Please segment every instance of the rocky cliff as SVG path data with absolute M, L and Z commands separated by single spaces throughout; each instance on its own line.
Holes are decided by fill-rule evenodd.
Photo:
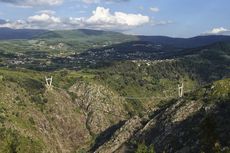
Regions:
M 229 139 L 229 125 L 230 121 L 228 117 L 230 114 L 230 107 L 229 103 L 230 99 L 230 80 L 228 79 L 216 82 L 187 95 L 182 98 L 169 101 L 166 105 L 151 113 L 147 118 L 145 117 L 139 119 L 135 122 L 131 118 L 127 123 L 133 124 L 128 126 L 125 123 L 121 129 L 127 128 L 125 132 L 118 130 L 110 140 L 100 147 L 96 152 L 135 152 L 138 143 L 143 143 L 147 146 L 154 145 L 156 152 L 178 153 L 217 152 L 222 152 L 227 151 L 230 144 Z M 123 140 L 127 141 L 119 141 L 116 139 Z
M 117 94 L 113 92 L 109 89 L 99 84 L 82 81 L 77 81 L 74 85 L 70 87 L 69 92 L 73 93 L 75 95 L 74 100 L 75 105 L 80 108 L 85 115 L 87 119 L 86 125 L 91 134 L 99 134 L 111 126 L 111 125 L 116 124 L 120 121 L 126 119 L 128 114 L 127 113 L 124 107 L 126 103 L 125 99 L 121 97 Z
M 125 106 L 126 101 L 117 94 L 104 86 L 92 81 L 76 81 L 67 89 L 66 89 L 54 84 L 53 89 L 49 90 L 45 87 L 44 74 L 38 73 L 1 70 L 0 93 L 0 139 L 0 152 L 9 150 L 27 152 L 54 152 L 67 153 L 77 151 L 89 150 L 90 146 L 94 143 L 94 139 L 100 134 L 105 131 L 110 127 L 128 118 L 124 105 Z M 26 151 L 28 146 L 31 146 L 31 150 Z M 14 134 L 21 137 L 14 138 Z M 13 140 L 8 140 L 9 136 Z M 33 147 L 31 143 L 35 144 Z

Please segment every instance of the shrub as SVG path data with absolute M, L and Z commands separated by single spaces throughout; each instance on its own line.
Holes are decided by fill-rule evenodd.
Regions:
M 147 146 L 143 143 L 140 144 L 139 143 L 137 149 L 135 153 L 147 153 L 148 149 L 147 151 Z

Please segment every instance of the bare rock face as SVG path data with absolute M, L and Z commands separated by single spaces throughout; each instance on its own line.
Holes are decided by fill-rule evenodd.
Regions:
M 126 119 L 127 115 L 127 113 L 124 107 L 126 101 L 115 93 L 103 86 L 98 84 L 83 82 L 84 81 L 79 81 L 70 88 L 69 91 L 75 94 L 75 102 L 83 111 L 87 118 L 87 124 L 86 122 L 87 127 L 91 134 L 98 134 L 102 132 L 108 128 L 112 125 L 117 123 L 122 120 Z
M 46 114 L 46 118 L 45 122 L 41 121 L 38 125 L 40 125 L 40 130 L 42 134 L 48 134 L 43 136 L 45 137 L 45 136 L 49 137 L 47 144 L 53 142 L 53 146 L 58 146 L 58 152 L 66 152 L 66 153 L 74 151 L 75 148 L 79 148 L 91 139 L 90 133 L 89 132 L 86 128 L 85 126 L 86 118 L 83 113 L 79 112 L 76 112 L 76 107 L 72 102 L 71 98 L 65 91 L 61 90 L 56 90 L 46 93 L 46 95 L 48 99 L 47 107 L 51 108 L 50 109 Z M 52 135 L 50 134 L 48 133 L 52 133 Z
M 115 132 L 114 136 L 106 143 L 100 147 L 94 152 L 97 153 L 112 153 L 116 151 L 118 149 L 134 135 L 143 125 L 141 123 L 141 118 L 140 118 L 137 116 L 135 116 L 127 121 L 119 130 Z
M 202 103 L 198 101 L 194 101 L 193 100 L 189 101 L 177 109 L 173 114 L 172 119 L 172 123 L 181 122 L 185 120 L 190 116 L 198 111 L 202 108 Z
M 148 146 L 153 143 L 156 152 L 179 153 L 213 152 L 218 148 L 223 150 L 230 145 L 229 138 L 230 136 L 229 131 L 229 125 L 230 121 L 229 116 L 230 112 L 229 95 L 229 79 L 225 79 L 227 80 L 218 81 L 213 84 L 216 86 L 207 86 L 196 91 L 179 99 L 172 100 L 166 105 L 153 112 L 144 127 L 139 130 L 123 147 L 124 148 L 132 149 L 136 146 L 131 142 L 144 142 Z M 125 152 L 124 150 L 119 152 Z
M 230 135 L 226 133 L 229 129 L 227 125 L 225 126 L 221 123 L 228 122 L 229 124 L 229 119 L 224 117 L 229 115 L 229 111 L 230 105 L 224 102 L 216 105 L 204 103 L 201 99 L 193 100 L 185 98 L 182 98 L 175 101 L 167 106 L 155 111 L 148 120 L 145 125 L 142 125 L 147 118 L 132 118 L 125 123 L 113 136 L 110 140 L 105 143 L 96 150 L 96 153 L 111 153 L 109 152 L 124 153 L 128 151 L 126 150 L 133 152 L 136 145 L 131 142 L 144 142 L 148 145 L 153 144 L 156 152 L 180 153 L 192 153 L 201 152 L 203 148 L 203 150 L 207 151 L 207 145 L 214 146 L 220 142 L 224 145 L 229 143 L 228 139 Z
M 187 130 L 186 132 L 187 125 L 188 126 L 186 122 L 194 115 L 200 111 L 202 109 L 203 105 L 200 101 L 192 101 L 194 100 L 187 101 L 183 99 L 180 99 L 173 104 L 167 108 L 160 111 L 160 113 L 156 115 L 134 136 L 136 140 L 141 141 L 145 141 L 148 143 L 156 145 L 154 146 L 158 149 L 157 151 L 175 152 L 178 148 L 185 150 L 187 149 L 183 147 L 182 147 L 185 140 L 184 138 L 188 135 L 189 135 L 191 131 Z M 187 139 L 187 141 L 191 141 L 193 142 L 189 142 L 194 145 L 194 141 L 192 138 L 191 140 Z M 178 144 L 177 145 L 177 146 L 173 144 L 174 143 Z M 182 124 L 180 123 L 185 123 L 186 124 Z
M 162 109 L 156 110 L 154 116 L 149 118 L 145 116 L 141 118 L 136 116 L 126 121 L 126 122 L 121 128 L 117 130 L 109 140 L 98 148 L 94 153 L 99 153 L 126 152 L 128 148 L 127 149 L 127 144 L 130 140 L 134 140 L 134 142 L 147 142 L 152 143 L 157 146 L 158 151 L 164 151 L 165 148 L 169 152 L 174 152 L 173 147 L 171 143 L 177 138 L 179 138 L 177 141 L 182 141 L 182 139 L 180 140 L 180 136 L 182 137 L 187 134 L 180 128 L 185 128 L 179 126 L 178 127 L 179 123 L 183 122 L 195 114 L 202 109 L 203 104 L 199 101 L 195 101 L 193 100 L 187 101 L 183 99 L 179 99 L 172 104 Z M 181 147 L 185 150 L 186 148 Z M 180 143 L 183 144 L 183 142 Z

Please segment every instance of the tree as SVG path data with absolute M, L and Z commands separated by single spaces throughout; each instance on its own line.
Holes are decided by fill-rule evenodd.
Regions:
M 137 149 L 135 153 L 147 153 L 148 150 L 146 149 L 148 149 L 146 145 L 144 143 L 140 143 L 140 145 L 139 143 Z
M 155 153 L 154 145 L 152 143 L 149 147 L 148 152 L 149 153 Z
M 137 149 L 135 153 L 155 153 L 154 146 L 152 143 L 148 148 L 144 143 L 140 143 L 140 145 L 139 143 Z

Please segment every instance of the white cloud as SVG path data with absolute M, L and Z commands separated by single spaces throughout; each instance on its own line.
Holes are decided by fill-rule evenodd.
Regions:
M 39 15 L 36 15 L 28 17 L 28 21 L 32 23 L 36 23 L 34 22 L 39 23 L 60 23 L 61 21 L 61 19 L 57 17 L 50 15 L 52 14 L 43 13 Z
M 156 7 L 152 7 L 151 6 L 150 11 L 155 12 L 159 12 L 160 10 L 160 9 Z
M 97 7 L 95 11 L 93 11 L 93 15 L 86 20 L 86 23 L 90 25 L 95 25 L 99 27 L 103 27 L 107 28 L 111 27 L 121 27 L 125 28 L 126 27 L 139 26 L 147 23 L 150 22 L 150 18 L 147 16 L 146 16 L 139 14 L 128 14 L 121 12 L 116 12 L 113 14 L 109 11 L 111 10 L 101 7 Z
M 220 28 L 214 28 L 210 31 L 207 33 L 212 34 L 219 34 L 227 32 L 229 32 L 230 30 L 227 29 L 222 27 L 218 27 Z
M 60 17 L 55 16 L 54 14 L 50 14 L 50 12 L 45 13 L 44 10 L 42 14 L 42 11 L 40 14 L 28 17 L 26 21 L 26 25 L 25 25 L 28 29 L 28 27 L 32 28 L 41 29 L 55 29 L 64 28 L 65 26 L 65 20 L 60 18 Z
M 26 20 L 22 20 L 13 22 L 10 21 L 6 23 L 2 24 L 0 24 L 0 27 L 19 28 L 32 28 L 53 29 L 69 29 L 84 28 L 88 28 L 110 30 L 126 30 L 131 29 L 134 27 L 139 26 L 150 23 L 150 18 L 141 14 L 130 14 L 122 12 L 116 12 L 112 13 L 110 10 L 103 7 L 97 7 L 95 11 L 93 11 L 91 16 L 87 17 L 74 17 L 64 18 L 58 17 L 56 16 L 54 11 L 46 10 L 44 10 L 37 12 L 38 14 L 33 16 L 29 16 Z
M 39 14 L 32 16 L 30 16 L 25 20 L 9 21 L 9 20 L 4 23 L 0 23 L 0 27 L 6 27 L 16 29 L 26 28 L 39 29 L 56 29 L 60 27 L 61 29 L 63 23 L 61 22 L 63 22 L 61 18 L 57 17 L 54 15 L 55 13 L 54 11 L 46 10 L 36 12 Z
M 62 3 L 64 1 L 62 0 L 0 0 L 0 2 L 10 3 L 14 5 L 23 6 L 34 6 L 49 5 L 58 5 Z
M 7 28 L 18 29 L 25 28 L 26 26 L 26 22 L 23 20 L 18 20 L 14 22 L 8 21 L 4 22 L 6 23 L 0 24 L 0 28 L 7 27 Z

